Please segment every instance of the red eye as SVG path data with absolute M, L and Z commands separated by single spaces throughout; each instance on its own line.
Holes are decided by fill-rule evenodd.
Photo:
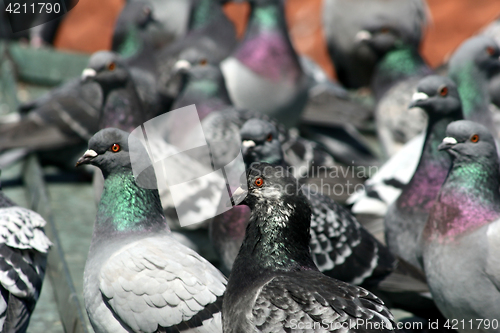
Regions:
M 479 140 L 479 135 L 477 134 L 475 134 L 471 136 L 470 141 L 474 143 L 477 143 Z
M 199 64 L 202 66 L 204 66 L 208 64 L 208 60 L 204 58 L 200 60 Z
M 439 92 L 440 95 L 444 97 L 447 96 L 448 92 L 448 88 L 445 86 L 446 87 L 442 87 Z
M 254 182 L 254 184 L 258 187 L 262 187 L 263 183 L 264 183 L 263 179 L 259 177 L 260 178 L 257 178 Z
M 112 145 L 110 149 L 112 150 L 110 151 L 117 153 L 115 152 L 119 152 L 121 148 L 120 145 L 115 143 L 115 144 Z
M 390 32 L 390 28 L 386 27 L 382 27 L 380 30 L 380 32 L 385 33 L 383 34 L 388 33 Z
M 270 142 L 274 139 L 273 138 L 272 134 L 270 134 L 268 135 L 266 140 L 269 142 Z
M 495 53 L 495 48 L 491 46 L 489 46 L 486 48 L 486 52 L 491 56 L 493 56 Z
M 112 62 L 108 64 L 108 70 L 113 71 L 116 67 L 115 63 L 113 62 Z

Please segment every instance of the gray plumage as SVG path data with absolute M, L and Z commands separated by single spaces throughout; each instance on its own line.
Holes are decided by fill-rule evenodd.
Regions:
M 99 204 L 93 236 L 84 272 L 84 299 L 91 324 L 96 332 L 221 332 L 220 304 L 226 281 L 223 275 L 197 253 L 182 245 L 172 236 L 163 215 L 158 193 L 155 189 L 156 179 L 151 166 L 135 177 L 132 173 L 131 159 L 147 162 L 148 157 L 145 149 L 138 140 L 117 129 L 109 128 L 98 132 L 89 142 L 89 149 L 80 160 L 79 164 L 93 164 L 100 168 L 105 176 L 104 191 Z M 110 149 L 116 144 L 119 148 Z
M 365 290 L 327 277 L 319 272 L 309 253 L 308 230 L 310 226 L 310 211 L 306 198 L 296 190 L 296 181 L 290 174 L 282 172 L 268 164 L 263 163 L 254 166 L 247 174 L 248 193 L 242 203 L 249 206 L 252 212 L 246 235 L 232 271 L 224 297 L 223 310 L 224 332 L 244 332 L 257 331 L 284 332 L 295 329 L 306 331 L 306 327 L 294 327 L 294 325 L 308 325 L 309 329 L 319 332 L 338 330 L 340 325 L 346 325 L 357 318 L 363 318 L 364 324 L 352 329 L 347 328 L 345 332 L 371 332 L 368 322 L 376 322 L 380 324 L 378 330 L 393 331 L 392 316 L 379 299 Z
M 482 125 L 469 121 L 462 120 L 448 124 L 446 135 L 439 148 L 449 153 L 453 161 L 452 167 L 440 191 L 431 211 L 422 235 L 422 258 L 429 286 L 436 304 L 447 318 L 465 322 L 463 326 L 458 326 L 459 332 L 497 332 L 498 328 L 481 324 L 487 321 L 494 322 L 500 317 L 500 302 L 499 291 L 500 279 L 499 260 L 496 254 L 500 245 L 500 217 L 499 170 L 498 159 L 494 139 L 490 132 Z
M 379 55 L 365 45 L 359 45 L 356 35 L 360 30 L 365 29 L 367 24 L 391 25 L 408 32 L 409 41 L 416 49 L 418 47 L 426 20 L 426 9 L 425 4 L 422 0 L 402 1 L 377 1 L 365 0 L 361 1 L 339 0 L 326 0 L 323 5 L 323 26 L 329 54 L 336 67 L 336 71 L 340 82 L 348 88 L 356 88 L 370 84 L 375 66 L 380 59 Z
M 30 210 L 17 206 L 0 191 L 0 332 L 26 332 L 32 314 L 41 291 L 45 273 L 48 252 L 52 244 L 43 231 L 46 221 L 38 214 Z

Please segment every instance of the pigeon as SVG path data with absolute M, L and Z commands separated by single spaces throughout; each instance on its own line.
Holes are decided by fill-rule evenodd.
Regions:
M 377 132 L 386 156 L 391 156 L 399 150 L 400 146 L 418 134 L 425 128 L 426 118 L 424 113 L 419 109 L 414 109 L 408 112 L 407 107 L 411 100 L 412 95 L 421 78 L 432 73 L 432 71 L 421 57 L 417 48 L 412 40 L 414 32 L 405 30 L 401 27 L 392 27 L 388 22 L 380 22 L 376 24 L 367 25 L 365 29 L 358 32 L 357 37 L 360 43 L 367 44 L 380 58 L 375 68 L 372 79 L 371 86 L 377 102 L 375 113 Z
M 292 45 L 287 30 L 284 12 L 284 3 L 280 0 L 250 0 L 251 9 L 250 16 L 245 36 L 233 53 L 220 64 L 223 72 L 230 97 L 236 107 L 249 109 L 269 115 L 288 127 L 296 126 L 307 102 L 308 94 L 308 79 L 303 71 L 298 57 Z
M 147 1 L 138 0 L 126 3 L 116 22 L 112 38 L 111 50 L 116 52 L 123 57 L 128 66 L 136 67 L 155 73 L 157 66 L 155 56 L 156 52 L 172 42 L 174 38 L 172 32 L 165 30 L 162 24 L 155 19 L 153 5 Z
M 494 74 L 500 64 L 498 47 L 491 38 L 479 36 L 465 41 L 455 52 L 449 62 L 449 77 L 456 83 L 462 104 L 462 108 L 464 119 L 483 121 L 482 125 L 489 126 L 490 131 L 494 130 L 489 109 L 490 100 L 487 87 L 487 78 Z M 410 180 L 418 164 L 418 155 L 413 153 L 416 150 L 422 150 L 425 137 L 420 135 L 413 139 L 397 154 L 383 166 L 376 175 L 365 184 L 366 191 L 360 191 L 349 198 L 348 203 L 353 204 L 352 211 L 358 214 L 373 214 L 377 216 L 384 216 L 387 211 L 387 207 L 397 199 L 402 189 Z
M 45 220 L 37 213 L 22 207 L 17 206 L 0 190 L 0 228 L 1 232 L 0 243 L 0 332 L 26 332 L 29 324 L 30 319 L 40 294 L 45 274 L 48 252 L 52 244 L 42 228 L 47 224 Z
M 382 301 L 366 290 L 328 277 L 319 272 L 311 257 L 309 247 L 309 235 L 311 209 L 305 196 L 298 190 L 296 181 L 290 174 L 267 163 L 254 165 L 248 173 L 248 193 L 241 203 L 249 206 L 251 210 L 250 222 L 247 228 L 245 238 L 234 264 L 223 300 L 223 322 L 224 332 L 247 332 L 254 331 L 283 332 L 293 330 L 305 330 L 307 324 L 310 331 L 315 326 L 315 331 L 331 331 L 359 320 L 360 328 L 346 331 L 373 332 L 369 325 L 378 323 L 377 328 L 385 332 L 394 330 L 393 316 L 385 307 Z M 247 193 L 240 188 L 234 195 L 241 196 Z M 320 323 L 324 325 L 321 329 L 317 328 Z
M 381 57 L 366 45 L 358 43 L 356 36 L 358 32 L 366 28 L 366 24 L 375 24 L 391 26 L 399 30 L 408 32 L 408 40 L 414 49 L 418 48 L 426 22 L 426 6 L 424 1 L 420 0 L 403 1 L 391 0 L 360 0 L 356 1 L 344 0 L 326 0 L 323 4 L 323 25 L 328 51 L 334 64 L 339 81 L 347 88 L 359 88 L 370 84 L 375 67 Z
M 485 126 L 470 121 L 463 120 L 450 123 L 446 130 L 446 136 L 438 147 L 452 157 L 452 166 L 431 210 L 421 236 L 421 257 L 430 289 L 437 305 L 441 311 L 451 322 L 457 321 L 456 329 L 461 332 L 493 332 L 498 331 L 495 323 L 500 315 L 500 300 L 498 287 L 500 282 L 499 261 L 496 250 L 500 243 L 498 230 L 500 223 L 499 167 L 495 139 Z
M 449 62 L 449 77 L 453 79 L 457 84 L 460 95 L 462 99 L 463 107 L 464 119 L 474 121 L 483 124 L 497 137 L 498 130 L 494 126 L 489 108 L 491 100 L 488 91 L 489 78 L 500 70 L 500 49 L 493 38 L 485 36 L 476 36 L 465 41 L 454 53 Z
M 424 145 L 416 171 L 410 181 L 403 189 L 397 200 L 389 207 L 384 221 L 386 242 L 391 252 L 399 256 L 417 267 L 422 268 L 417 257 L 420 235 L 428 218 L 430 210 L 451 166 L 451 159 L 449 155 L 437 149 L 437 147 L 445 135 L 446 126 L 453 121 L 463 119 L 461 102 L 457 87 L 451 79 L 439 76 L 429 76 L 421 80 L 410 107 L 419 107 L 426 111 L 429 119 L 427 127 Z
M 157 53 L 156 57 L 158 66 L 159 80 L 159 85 L 166 88 L 166 94 L 173 100 L 177 97 L 180 91 L 180 80 L 176 67 L 179 60 L 190 60 L 194 63 L 205 61 L 213 64 L 217 64 L 231 54 L 231 53 L 237 45 L 236 31 L 232 22 L 227 18 L 222 10 L 222 3 L 225 1 L 217 0 L 193 0 L 191 4 L 188 25 L 188 32 L 186 36 L 165 47 Z
M 96 333 L 111 332 L 221 332 L 221 299 L 226 283 L 225 277 L 207 261 L 195 252 L 177 242 L 169 229 L 162 210 L 158 192 L 155 188 L 156 178 L 151 166 L 134 177 L 131 160 L 148 162 L 149 158 L 145 149 L 137 138 L 124 131 L 114 128 L 107 128 L 96 133 L 89 142 L 88 149 L 76 165 L 91 164 L 100 168 L 105 178 L 104 190 L 98 209 L 94 231 L 84 273 L 84 299 L 90 321 Z

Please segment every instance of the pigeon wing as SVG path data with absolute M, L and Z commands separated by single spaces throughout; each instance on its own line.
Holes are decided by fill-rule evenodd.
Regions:
M 344 332 L 367 332 L 376 330 L 359 324 L 369 321 L 378 323 L 379 332 L 388 332 L 390 327 L 394 327 L 393 317 L 378 298 L 362 288 L 349 285 L 345 283 L 331 279 L 318 272 L 312 271 L 306 272 L 302 271 L 274 278 L 266 284 L 258 294 L 252 310 L 252 320 L 261 332 L 287 332 L 291 330 L 301 328 L 305 331 L 309 329 L 316 332 L 340 331 Z M 345 329 L 351 325 L 353 325 L 352 329 Z
M 225 289 L 226 281 L 225 277 L 209 263 L 195 252 L 178 243 L 159 237 L 153 237 L 132 243 L 118 251 L 103 265 L 100 275 L 100 288 L 104 300 L 115 315 L 134 332 L 155 332 L 161 327 L 167 328 L 175 327 L 179 329 L 191 327 L 200 328 L 200 332 L 205 332 L 201 328 L 211 325 L 221 331 L 220 315 L 221 297 Z

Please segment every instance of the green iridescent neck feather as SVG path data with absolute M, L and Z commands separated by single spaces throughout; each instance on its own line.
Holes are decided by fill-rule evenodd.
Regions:
M 166 229 L 167 227 L 157 190 L 146 189 L 140 187 L 136 184 L 135 179 L 130 170 L 121 171 L 110 174 L 106 179 L 104 185 L 104 190 L 98 208 L 96 226 L 96 230 L 100 228 L 104 230 L 112 230 L 120 232 L 135 231 L 146 231 Z

